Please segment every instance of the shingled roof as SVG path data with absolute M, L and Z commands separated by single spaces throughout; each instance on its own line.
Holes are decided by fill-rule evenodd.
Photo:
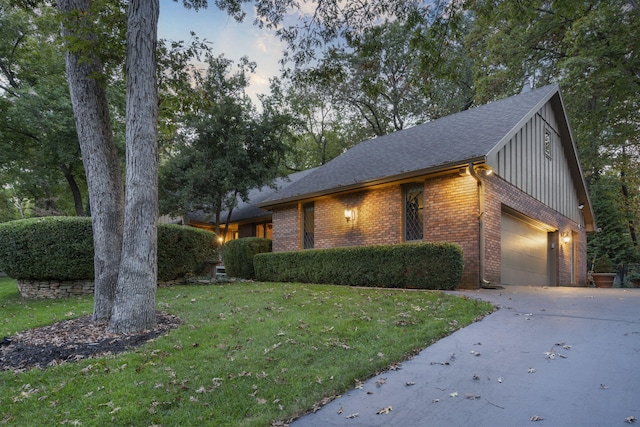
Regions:
M 474 162 L 485 162 L 488 154 L 503 143 L 555 95 L 560 93 L 557 84 L 544 87 L 490 103 L 403 130 L 362 142 L 294 183 L 264 199 L 258 205 L 263 208 L 303 199 L 345 191 L 373 184 L 395 181 Z

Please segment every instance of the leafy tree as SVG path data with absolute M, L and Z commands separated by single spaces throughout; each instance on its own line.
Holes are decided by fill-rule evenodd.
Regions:
M 217 235 L 226 236 L 227 227 L 221 234 L 220 227 L 223 222 L 220 212 L 227 210 L 230 216 L 238 197 L 246 200 L 249 190 L 267 184 L 275 178 L 284 150 L 284 142 L 289 124 L 288 117 L 266 107 L 259 116 L 245 92 L 248 85 L 248 76 L 255 68 L 255 64 L 243 57 L 236 72 L 231 71 L 234 62 L 221 56 L 215 57 L 209 54 L 207 72 L 196 74 L 193 99 L 199 100 L 192 105 L 193 110 L 187 115 L 182 143 L 178 153 L 164 164 L 161 171 L 162 212 L 174 214 L 184 214 L 198 210 L 209 212 L 215 221 Z
M 37 14 L 10 6 L 9 2 L 3 0 L 0 4 L 0 25 L 4 29 L 0 38 L 0 128 L 0 149 L 3 153 L 0 162 L 4 182 L 36 202 L 42 212 L 55 212 L 84 214 L 83 196 L 87 192 L 76 134 L 74 130 L 72 112 L 64 74 L 64 55 L 58 43 L 51 43 L 58 32 L 55 17 L 48 8 Z

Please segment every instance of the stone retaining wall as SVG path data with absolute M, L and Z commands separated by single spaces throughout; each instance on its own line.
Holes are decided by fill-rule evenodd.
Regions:
M 94 280 L 73 280 L 69 281 L 53 280 L 40 280 L 18 279 L 17 284 L 22 298 L 39 299 L 64 298 L 88 295 L 93 295 L 94 291 Z M 184 279 L 178 279 L 176 280 L 159 282 L 158 286 L 163 287 L 183 284 L 187 281 Z
M 92 295 L 94 291 L 94 284 L 93 280 L 75 280 L 71 281 L 49 280 L 40 280 L 18 279 L 17 284 L 22 297 L 27 298 L 63 298 L 87 295 Z

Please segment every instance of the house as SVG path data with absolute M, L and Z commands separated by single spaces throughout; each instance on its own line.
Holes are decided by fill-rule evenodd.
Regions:
M 595 230 L 595 221 L 559 86 L 550 85 L 361 143 L 324 165 L 315 169 L 257 203 L 259 208 L 271 211 L 273 251 L 282 251 L 426 241 L 445 241 L 458 243 L 463 249 L 465 266 L 461 288 L 475 288 L 489 284 L 552 286 L 562 285 L 585 286 L 587 281 L 586 232 Z
M 276 179 L 272 184 L 253 189 L 248 193 L 247 202 L 238 198 L 237 205 L 231 212 L 228 232 L 225 240 L 229 240 L 246 237 L 257 237 L 272 238 L 272 225 L 271 212 L 258 207 L 259 203 L 285 188 L 315 170 L 310 169 L 293 173 L 287 176 Z M 212 214 L 201 211 L 189 213 L 181 218 L 182 223 L 199 228 L 215 231 L 215 217 L 212 221 Z M 221 229 L 223 229 L 229 212 L 225 210 L 221 214 Z

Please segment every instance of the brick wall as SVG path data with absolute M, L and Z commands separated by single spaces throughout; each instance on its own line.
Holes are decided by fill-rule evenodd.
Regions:
M 283 251 L 292 251 L 301 249 L 300 235 L 301 215 L 302 211 L 301 205 L 296 204 L 277 208 L 272 211 L 273 233 L 273 244 L 272 249 L 274 252 Z
M 460 288 L 477 288 L 479 283 L 479 236 L 477 184 L 474 178 L 469 175 L 461 176 L 455 175 L 439 176 L 425 181 L 425 241 L 445 241 L 459 244 L 463 250 L 465 266 Z

